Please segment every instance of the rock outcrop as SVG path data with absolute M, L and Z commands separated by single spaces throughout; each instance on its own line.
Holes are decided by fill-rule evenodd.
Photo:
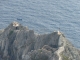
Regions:
M 4 30 L 0 30 L 0 60 L 80 60 L 80 51 L 73 46 L 65 37 L 62 33 L 58 31 L 59 32 L 53 32 L 49 34 L 45 34 L 41 35 L 39 34 L 35 34 L 33 30 L 29 30 L 28 28 L 23 26 L 17 22 L 14 22 L 12 23 L 5 29 Z

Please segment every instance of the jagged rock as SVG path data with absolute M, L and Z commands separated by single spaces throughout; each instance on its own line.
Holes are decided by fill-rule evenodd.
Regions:
M 59 32 L 53 32 L 49 34 L 45 34 L 41 35 L 39 34 L 35 34 L 33 30 L 30 30 L 26 27 L 22 26 L 21 24 L 17 22 L 12 22 L 14 23 L 11 23 L 8 27 L 3 30 L 0 30 L 0 60 L 61 60 L 59 59 L 66 60 L 80 60 L 80 51 L 78 50 L 69 42 L 68 41 L 63 34 L 58 31 Z

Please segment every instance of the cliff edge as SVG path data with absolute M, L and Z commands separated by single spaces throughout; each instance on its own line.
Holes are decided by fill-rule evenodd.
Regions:
M 18 22 L 14 22 L 12 23 L 8 26 L 8 27 L 3 30 L 0 30 L 0 60 L 80 60 L 80 50 L 76 49 L 66 38 L 60 31 L 54 32 L 48 34 L 44 34 L 42 35 L 34 33 L 34 32 L 33 30 L 29 30 L 28 28 L 23 26 L 19 23 Z

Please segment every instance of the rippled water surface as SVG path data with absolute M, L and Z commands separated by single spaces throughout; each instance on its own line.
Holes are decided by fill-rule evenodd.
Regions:
M 79 28 L 80 24 L 80 1 L 78 0 L 0 0 L 0 29 L 7 27 L 10 23 L 14 21 L 18 21 L 19 22 L 25 26 L 27 26 L 31 29 L 35 30 L 35 32 L 43 34 L 44 33 L 48 33 L 52 32 L 59 29 L 57 28 L 60 28 L 61 32 L 63 32 L 65 35 L 74 45 L 75 46 L 79 48 L 80 48 L 80 26 Z

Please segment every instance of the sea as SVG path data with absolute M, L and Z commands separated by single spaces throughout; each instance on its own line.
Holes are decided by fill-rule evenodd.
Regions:
M 60 30 L 66 37 L 75 47 L 80 48 L 80 0 L 0 0 L 0 29 L 3 29 L 7 27 L 11 22 L 16 21 L 20 23 L 24 26 L 26 26 L 30 29 L 35 31 L 35 33 L 44 34 L 49 33 Z

